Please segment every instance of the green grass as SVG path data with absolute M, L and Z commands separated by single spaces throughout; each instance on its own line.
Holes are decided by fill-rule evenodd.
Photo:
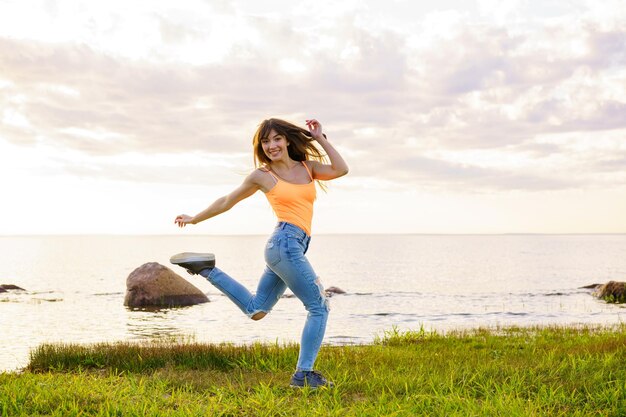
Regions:
M 600 297 L 602 299 L 608 303 L 621 304 L 622 304 L 626 303 L 626 294 L 619 295 L 615 295 L 611 294 L 606 296 Z
M 380 336 L 371 346 L 324 346 L 317 366 L 336 383 L 337 388 L 314 391 L 289 389 L 287 385 L 297 357 L 297 346 L 269 344 L 247 346 L 215 345 L 175 341 L 140 344 L 121 343 L 90 345 L 45 345 L 32 352 L 30 365 L 23 373 L 0 373 L 0 415 L 109 416 L 184 416 L 189 415 L 234 416 L 405 416 L 424 415 L 447 416 L 626 416 L 626 324 L 610 328 L 508 328 L 439 334 L 422 331 L 403 332 L 393 329 Z

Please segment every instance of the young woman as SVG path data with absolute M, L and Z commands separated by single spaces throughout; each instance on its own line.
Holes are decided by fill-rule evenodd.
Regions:
M 269 119 L 262 122 L 254 135 L 253 144 L 256 169 L 233 192 L 216 200 L 208 208 L 194 216 L 182 214 L 176 217 L 175 222 L 179 227 L 198 223 L 231 209 L 236 204 L 260 190 L 265 194 L 277 217 L 278 223 L 265 248 L 266 267 L 261 277 L 255 294 L 251 293 L 233 278 L 215 266 L 214 254 L 184 253 L 174 255 L 169 261 L 186 269 L 192 274 L 200 274 L 227 296 L 247 315 L 254 320 L 260 320 L 267 315 L 288 287 L 301 301 L 308 313 L 302 334 L 298 362 L 290 383 L 292 387 L 331 387 L 334 385 L 313 368 L 324 335 L 329 309 L 322 284 L 305 256 L 310 242 L 313 206 L 316 195 L 315 180 L 322 181 L 332 180 L 348 173 L 348 165 L 322 132 L 322 126 L 316 119 L 306 120 L 307 130 L 280 119 Z M 318 143 L 327 155 L 329 163 L 323 153 L 316 147 L 314 142 Z

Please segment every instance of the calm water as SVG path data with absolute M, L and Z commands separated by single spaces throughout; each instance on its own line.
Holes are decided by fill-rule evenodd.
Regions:
M 331 298 L 331 312 L 325 343 L 366 343 L 394 325 L 403 330 L 423 327 L 440 331 L 479 326 L 553 324 L 611 324 L 624 322 L 626 309 L 618 305 L 608 305 L 591 297 L 588 290 L 578 289 L 584 285 L 615 280 L 626 281 L 626 235 L 502 235 L 498 236 L 365 235 L 361 236 L 314 236 L 308 256 L 325 286 L 338 286 L 348 293 Z M 0 284 L 17 284 L 28 291 L 0 294 L 0 328 L 2 332 L 0 351 L 0 371 L 21 368 L 27 363 L 29 350 L 43 342 L 95 342 L 179 336 L 201 341 L 248 343 L 254 341 L 298 341 L 306 313 L 297 298 L 284 298 L 263 321 L 252 322 L 206 281 L 177 270 L 210 297 L 211 302 L 196 306 L 156 311 L 133 311 L 123 306 L 126 278 L 131 271 L 145 262 L 155 261 L 168 266 L 169 255 L 182 251 L 214 251 L 221 267 L 252 289 L 263 269 L 263 249 L 266 238 L 262 236 L 228 237 L 223 236 L 73 237 L 0 237 Z

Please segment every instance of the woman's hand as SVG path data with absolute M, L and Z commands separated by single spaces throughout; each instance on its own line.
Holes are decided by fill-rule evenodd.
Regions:
M 311 120 L 306 120 L 305 122 L 312 136 L 315 140 L 323 139 L 324 137 L 322 133 L 322 125 L 315 119 L 309 119 Z
M 309 161 L 313 169 L 312 170 L 313 178 L 321 181 L 331 180 L 347 174 L 349 169 L 345 161 L 338 152 L 326 138 L 322 132 L 322 125 L 315 119 L 311 119 L 305 121 L 308 128 L 312 136 L 321 146 L 330 160 L 330 164 L 323 163 L 316 161 Z
M 184 227 L 188 224 L 193 224 L 192 219 L 193 221 L 193 217 L 185 214 L 181 214 L 176 217 L 175 222 L 180 228 Z

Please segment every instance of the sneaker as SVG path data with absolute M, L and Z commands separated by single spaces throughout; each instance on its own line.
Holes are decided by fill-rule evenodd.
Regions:
M 202 271 L 208 269 L 213 269 L 215 266 L 215 258 L 214 254 L 208 253 L 196 253 L 186 252 L 184 253 L 180 253 L 175 255 L 170 258 L 171 263 L 185 268 L 189 274 L 193 275 L 198 274 Z
M 290 387 L 295 388 L 299 388 L 308 387 L 314 389 L 321 387 L 334 388 L 334 383 L 326 379 L 322 374 L 317 371 L 312 371 L 298 371 L 292 375 Z

